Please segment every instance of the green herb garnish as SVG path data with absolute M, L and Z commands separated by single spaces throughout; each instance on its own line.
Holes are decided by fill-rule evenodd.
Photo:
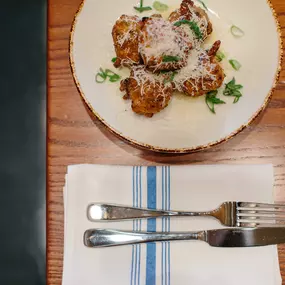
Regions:
M 226 104 L 224 101 L 216 97 L 218 93 L 218 91 L 216 90 L 212 91 L 211 91 L 206 94 L 205 101 L 210 111 L 214 114 L 216 114 L 215 109 L 215 105 Z
M 238 27 L 234 25 L 232 25 L 230 30 L 231 30 L 232 35 L 236 37 L 240 37 L 244 36 L 244 31 L 242 30 Z
M 162 61 L 165 62 L 177 62 L 181 59 L 179 57 L 175 56 L 168 55 L 164 55 Z
M 224 95 L 226 96 L 230 96 L 235 97 L 233 103 L 237 103 L 239 100 L 241 96 L 242 98 L 242 94 L 239 90 L 243 88 L 243 86 L 239 84 L 236 84 L 236 81 L 234 77 L 230 82 L 226 84 L 225 89 L 223 92 Z
M 191 29 L 195 34 L 198 39 L 202 39 L 203 38 L 203 34 L 202 34 L 200 29 L 196 22 L 187 20 L 182 20 L 175 22 L 174 25 L 179 27 L 180 26 L 183 24 L 185 24 L 189 25 Z
M 163 74 L 167 74 L 170 76 L 164 80 L 164 84 L 173 82 L 174 78 L 177 73 L 178 72 L 173 71 L 175 72 L 171 72 L 171 75 L 170 72 L 160 72 Z
M 225 58 L 225 54 L 220 51 L 219 50 L 216 54 L 216 58 L 218 62 L 220 62 Z
M 204 8 L 204 9 L 208 11 L 208 9 L 206 5 L 203 1 L 199 0 L 196 0 L 200 3 L 201 3 Z
M 109 76 L 109 81 L 112 82 L 116 82 L 120 80 L 122 78 L 117 74 L 116 74 L 112 76 Z
M 174 78 L 177 73 L 178 72 L 173 72 L 170 78 L 170 82 L 173 82 Z
M 111 61 L 114 63 L 117 59 L 117 57 L 114 57 L 114 59 L 113 57 Z
M 100 68 L 98 73 L 96 74 L 95 79 L 97 83 L 101 83 L 105 82 L 108 77 L 109 79 L 109 81 L 112 82 L 116 82 L 120 80 L 121 78 L 121 76 L 115 73 L 109 69 L 106 69 L 105 71 L 101 68 Z
M 141 13 L 145 11 L 148 11 L 153 9 L 149 6 L 145 6 L 147 7 L 134 7 L 134 9 Z
M 155 1 L 153 4 L 153 8 L 156 10 L 160 12 L 164 12 L 168 10 L 169 6 L 168 8 L 168 5 L 165 4 L 158 1 Z
M 105 82 L 105 81 L 107 77 L 107 76 L 103 69 L 102 68 L 98 69 L 101 71 L 97 73 L 95 79 L 97 83 L 101 83 Z
M 236 60 L 233 59 L 229 60 L 229 62 L 233 68 L 237 71 L 241 68 L 241 64 Z
M 144 7 L 143 4 L 143 0 L 140 0 L 140 6 L 138 7 L 134 7 L 134 9 L 141 13 L 145 11 L 148 11 L 153 9 L 149 6 Z

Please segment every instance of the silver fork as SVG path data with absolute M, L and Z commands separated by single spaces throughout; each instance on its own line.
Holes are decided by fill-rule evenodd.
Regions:
M 271 204 L 248 202 L 233 202 L 229 201 L 221 204 L 217 209 L 205 212 L 170 211 L 160 210 L 152 210 L 144 208 L 138 208 L 112 204 L 93 203 L 88 206 L 87 213 L 88 219 L 91 221 L 111 221 L 118 220 L 141 219 L 147 218 L 170 217 L 180 217 L 184 216 L 191 217 L 212 217 L 217 219 L 222 224 L 229 227 L 246 227 L 269 226 L 267 225 L 276 226 L 281 226 L 285 221 L 285 204 Z

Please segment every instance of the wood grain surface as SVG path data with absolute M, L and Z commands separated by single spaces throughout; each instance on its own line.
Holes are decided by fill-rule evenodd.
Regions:
M 48 22 L 48 188 L 47 198 L 48 216 L 47 225 L 48 229 L 47 242 L 47 272 L 48 284 L 61 285 L 63 263 L 63 196 L 64 176 L 69 164 L 85 163 L 138 165 L 179 164 L 238 164 L 273 163 L 275 174 L 275 200 L 281 202 L 285 202 L 285 61 L 283 61 L 283 67 L 277 87 L 267 109 L 244 131 L 228 142 L 203 152 L 185 155 L 159 154 L 139 149 L 127 144 L 109 132 L 89 111 L 83 102 L 74 83 L 69 63 L 69 34 L 74 15 L 79 7 L 81 0 L 49 0 Z M 285 0 L 271 0 L 276 11 L 281 25 L 283 42 L 285 40 Z M 279 246 L 280 266 L 285 285 L 285 246 Z

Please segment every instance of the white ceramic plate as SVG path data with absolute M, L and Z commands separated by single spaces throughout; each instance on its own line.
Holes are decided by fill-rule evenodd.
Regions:
M 122 94 L 119 90 L 119 83 L 109 83 L 99 84 L 95 82 L 95 75 L 100 67 L 109 68 L 115 71 L 111 61 L 115 55 L 111 33 L 113 25 L 118 17 L 123 14 L 136 14 L 133 8 L 137 4 L 136 0 L 85 0 L 80 7 L 75 17 L 70 38 L 70 60 L 75 81 L 82 96 L 95 115 L 114 133 L 134 144 L 158 151 L 179 152 L 187 152 L 201 150 L 229 139 L 246 127 L 265 107 L 268 102 L 279 75 L 282 55 L 280 32 L 276 17 L 270 3 L 266 0 L 208 0 L 204 1 L 210 10 L 209 15 L 215 31 L 207 41 L 209 44 L 218 39 L 222 41 L 221 50 L 225 52 L 228 59 L 233 58 L 238 60 L 242 65 L 241 71 L 234 71 L 226 59 L 223 64 L 226 76 L 225 83 L 235 77 L 238 83 L 243 85 L 243 96 L 237 104 L 233 104 L 233 98 L 221 95 L 228 104 L 216 106 L 216 115 L 212 114 L 206 105 L 204 96 L 199 98 L 192 98 L 177 94 L 174 95 L 168 107 L 158 114 L 150 118 L 137 115 L 131 110 L 131 101 L 122 99 Z M 230 28 L 234 24 L 246 32 L 242 38 L 235 38 L 230 32 Z M 170 7 L 168 13 L 179 7 L 181 0 L 164 0 Z M 127 69 L 117 71 L 122 77 L 127 77 L 129 73 Z M 152 5 L 153 0 L 144 0 L 145 6 Z M 153 11 L 139 14 L 145 16 L 152 15 Z

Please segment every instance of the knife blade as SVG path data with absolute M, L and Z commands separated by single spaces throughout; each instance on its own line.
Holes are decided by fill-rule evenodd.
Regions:
M 249 228 L 245 229 L 241 228 L 227 228 L 194 232 L 145 232 L 125 231 L 110 229 L 90 229 L 84 232 L 84 244 L 85 246 L 94 248 L 136 244 L 143 243 L 165 241 L 197 240 L 206 242 L 213 247 L 251 247 L 264 246 L 285 243 L 285 227 L 263 227 L 259 228 Z

